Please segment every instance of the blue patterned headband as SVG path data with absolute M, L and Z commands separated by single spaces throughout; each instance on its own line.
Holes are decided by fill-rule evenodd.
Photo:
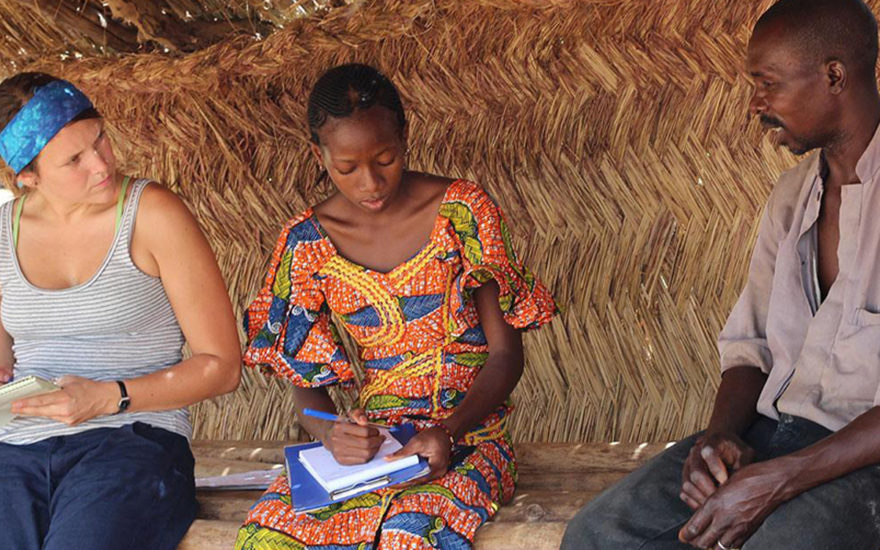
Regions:
M 17 113 L 0 133 L 0 157 L 18 174 L 37 156 L 46 145 L 61 129 L 82 112 L 93 107 L 91 101 L 71 83 L 61 80 L 57 80 L 36 89 L 33 96 Z

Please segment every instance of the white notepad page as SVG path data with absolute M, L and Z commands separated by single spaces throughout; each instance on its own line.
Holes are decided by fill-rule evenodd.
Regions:
M 364 464 L 347 466 L 338 464 L 328 449 L 322 446 L 315 447 L 300 452 L 300 460 L 312 476 L 329 492 L 336 491 L 398 471 L 418 463 L 418 456 L 414 455 L 391 461 L 386 461 L 385 457 L 399 450 L 402 446 L 395 438 L 388 436 L 372 460 Z
M 11 411 L 11 405 L 15 401 L 28 397 L 61 389 L 52 382 L 44 379 L 32 376 L 27 376 L 18 380 L 0 386 L 0 427 L 4 426 L 13 420 L 14 416 Z

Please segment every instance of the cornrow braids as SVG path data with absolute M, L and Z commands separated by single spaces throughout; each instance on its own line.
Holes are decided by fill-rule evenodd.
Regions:
M 388 78 L 371 66 L 360 64 L 345 64 L 329 70 L 318 79 L 309 96 L 307 108 L 307 116 L 312 141 L 320 146 L 318 131 L 327 121 L 328 117 L 343 118 L 350 116 L 357 110 L 365 110 L 377 104 L 395 113 L 400 131 L 405 127 L 406 119 L 402 103 L 398 91 Z

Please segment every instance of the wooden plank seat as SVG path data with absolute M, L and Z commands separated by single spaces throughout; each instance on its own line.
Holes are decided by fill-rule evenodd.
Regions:
M 516 445 L 520 475 L 516 493 L 512 502 L 501 508 L 495 518 L 479 529 L 475 546 L 476 550 L 515 549 L 554 550 L 558 548 L 567 522 L 582 506 L 609 485 L 642 464 L 668 445 L 663 443 L 595 443 L 573 444 L 543 443 L 521 443 Z M 201 508 L 198 518 L 180 545 L 178 550 L 227 550 L 231 548 L 238 528 L 248 509 L 259 496 L 261 491 L 199 491 L 198 496 Z M 266 468 L 282 464 L 284 442 L 232 441 L 198 441 L 193 444 L 197 476 L 222 475 Z

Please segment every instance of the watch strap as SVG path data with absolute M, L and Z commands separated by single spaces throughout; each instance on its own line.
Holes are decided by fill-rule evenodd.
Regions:
M 130 398 L 128 394 L 127 389 L 124 382 L 120 380 L 116 380 L 116 382 L 119 387 L 121 396 L 118 402 L 118 411 L 114 414 L 119 414 L 127 410 L 130 404 Z

